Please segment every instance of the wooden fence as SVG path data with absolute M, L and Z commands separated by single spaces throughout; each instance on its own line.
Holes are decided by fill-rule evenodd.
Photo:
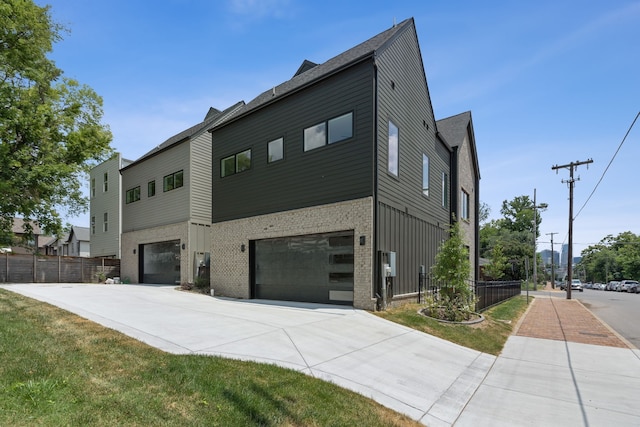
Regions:
M 0 255 L 0 282 L 9 283 L 97 283 L 102 275 L 106 278 L 120 277 L 120 259 L 102 258 L 68 257 L 21 254 L 6 254 Z

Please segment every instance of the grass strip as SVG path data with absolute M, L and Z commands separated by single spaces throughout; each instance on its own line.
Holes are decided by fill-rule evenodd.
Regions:
M 238 361 L 208 356 L 168 354 L 107 328 L 50 305 L 0 289 L 0 421 L 0 425 L 25 426 L 29 425 L 108 426 L 118 425 L 139 426 L 159 425 L 168 426 L 333 426 L 356 425 L 379 426 L 418 426 L 416 422 L 361 395 L 292 370 L 270 365 Z M 195 328 L 214 327 L 210 325 L 191 325 Z

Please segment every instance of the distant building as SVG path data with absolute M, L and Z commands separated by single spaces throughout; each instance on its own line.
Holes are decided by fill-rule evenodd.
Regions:
M 560 266 L 559 262 L 560 260 L 560 255 L 557 251 L 553 251 L 553 258 L 552 255 L 552 251 L 548 249 L 546 249 L 539 252 L 539 253 L 542 259 L 542 262 L 544 266 L 550 266 L 552 262 L 552 257 L 553 259 L 553 265 L 556 266 Z
M 6 252 L 22 254 L 36 252 L 42 244 L 42 232 L 39 226 L 36 222 L 31 222 L 30 224 L 32 228 L 32 236 L 28 238 L 25 229 L 26 222 L 21 218 L 14 218 L 12 227 L 13 239 L 11 246 L 4 246 L 0 249 L 4 253 Z

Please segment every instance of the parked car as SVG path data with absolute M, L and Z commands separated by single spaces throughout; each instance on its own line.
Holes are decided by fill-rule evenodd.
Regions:
M 580 279 L 572 279 L 571 288 L 573 290 L 578 290 L 579 292 L 583 292 L 583 288 Z M 566 282 L 562 282 L 560 286 L 561 291 L 562 290 L 566 290 Z
M 618 290 L 622 292 L 638 293 L 638 281 L 632 280 L 622 280 L 619 285 Z
M 612 281 L 608 282 L 605 288 L 606 291 L 616 291 L 616 289 L 619 283 L 618 281 Z

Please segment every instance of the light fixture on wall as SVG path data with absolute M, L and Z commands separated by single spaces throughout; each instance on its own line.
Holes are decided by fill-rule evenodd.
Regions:
M 186 249 L 186 244 L 184 243 L 182 243 L 182 246 L 181 246 L 183 250 Z
M 246 248 L 245 244 L 243 243 L 240 248 L 241 252 L 245 252 Z
M 366 236 L 363 235 L 359 237 L 359 244 L 362 246 L 364 246 L 366 242 Z
M 136 249 L 133 249 L 133 253 L 135 256 L 136 252 Z

